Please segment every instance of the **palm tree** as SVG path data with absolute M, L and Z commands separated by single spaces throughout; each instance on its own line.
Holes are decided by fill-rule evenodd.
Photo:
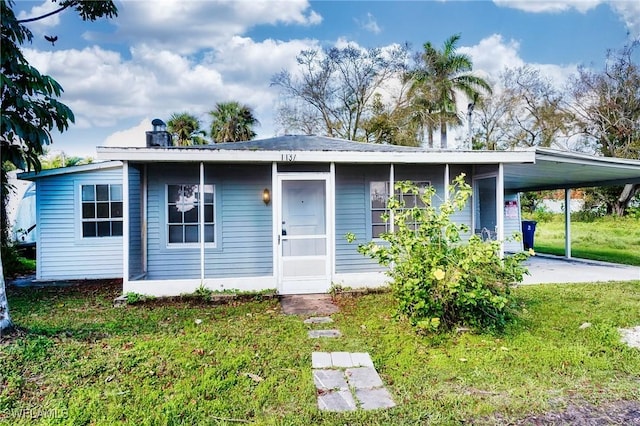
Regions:
M 259 125 L 259 121 L 255 118 L 251 109 L 247 106 L 235 101 L 217 103 L 215 109 L 209 112 L 213 119 L 210 134 L 215 143 L 224 142 L 234 142 L 254 139 L 257 134 L 253 129 L 254 126 Z
M 204 137 L 206 133 L 203 129 L 202 131 L 200 121 L 193 115 L 186 112 L 181 113 L 173 113 L 167 123 L 167 129 L 169 133 L 171 133 L 178 146 L 185 146 L 206 144 Z
M 461 92 L 469 99 L 477 98 L 482 92 L 491 93 L 491 86 L 484 79 L 470 74 L 472 67 L 472 61 L 468 55 L 456 53 L 456 46 L 461 34 L 456 34 L 446 40 L 441 51 L 434 48 L 430 42 L 424 43 L 424 51 L 420 57 L 422 65 L 411 73 L 412 82 L 410 91 L 416 98 L 413 103 L 429 106 L 428 115 L 424 117 L 429 132 L 435 119 L 440 130 L 441 140 L 441 148 L 447 148 L 447 125 L 461 125 L 456 103 L 456 93 Z

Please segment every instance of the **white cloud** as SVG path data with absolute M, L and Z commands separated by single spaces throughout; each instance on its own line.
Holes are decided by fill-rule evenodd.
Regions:
M 629 31 L 632 39 L 636 39 L 640 38 L 640 2 L 636 1 L 611 1 L 610 3 L 613 10 L 619 15 L 620 19 L 624 22 L 626 27 Z
M 473 69 L 485 73 L 492 79 L 496 79 L 504 68 L 512 68 L 524 65 L 524 61 L 520 58 L 518 50 L 520 46 L 518 42 L 514 40 L 504 41 L 500 34 L 494 34 L 482 40 L 476 45 L 469 47 L 461 46 L 458 51 L 471 57 L 473 64 Z
M 60 8 L 60 5 L 49 0 L 44 0 L 41 5 L 33 6 L 29 11 L 21 10 L 16 16 L 18 20 L 22 20 L 42 16 L 59 8 Z M 49 17 L 29 23 L 29 29 L 38 34 L 43 34 L 48 29 L 57 26 L 60 22 L 60 14 L 55 14 Z M 21 6 L 25 3 L 19 3 L 15 6 Z
M 46 52 L 29 49 L 24 51 L 29 61 L 43 73 L 50 75 L 65 88 L 61 100 L 71 107 L 76 117 L 75 129 L 112 128 L 152 115 L 166 120 L 174 112 L 188 112 L 197 116 L 207 131 L 210 121 L 208 113 L 218 102 L 237 100 L 251 107 L 262 125 L 256 129 L 260 137 L 272 136 L 275 132 L 273 116 L 278 96 L 278 89 L 269 86 L 271 77 L 283 69 L 294 70 L 297 66 L 295 57 L 301 50 L 316 47 L 317 41 L 305 40 L 280 41 L 268 39 L 258 43 L 246 37 L 235 36 L 215 50 L 204 52 L 197 60 L 166 49 L 159 49 L 143 44 L 130 48 L 130 58 L 96 46 L 79 50 L 75 49 Z
M 146 131 L 152 130 L 151 119 L 145 117 L 138 125 L 121 131 L 117 131 L 105 138 L 101 146 L 130 147 L 142 147 L 146 146 Z
M 574 9 L 581 13 L 585 13 L 601 4 L 608 4 L 624 23 L 629 32 L 632 39 L 637 39 L 640 35 L 640 2 L 636 0 L 532 0 L 493 0 L 497 6 L 511 8 L 533 13 L 558 13 L 567 11 Z
M 577 69 L 577 65 L 560 66 L 553 64 L 546 64 L 526 63 L 519 55 L 520 44 L 514 40 L 504 41 L 501 35 L 494 34 L 482 40 L 476 45 L 469 47 L 462 46 L 457 50 L 461 53 L 469 55 L 472 59 L 474 71 L 483 77 L 492 81 L 497 81 L 505 68 L 515 68 L 527 65 L 540 70 L 542 75 L 545 75 L 555 86 L 559 88 L 563 86 L 569 77 L 575 73 Z
M 497 6 L 513 8 L 527 12 L 538 13 L 552 13 L 563 12 L 571 9 L 575 9 L 580 12 L 584 13 L 604 2 L 601 0 L 493 0 Z
M 367 13 L 366 19 L 362 20 L 355 19 L 357 25 L 362 28 L 374 34 L 378 34 L 382 31 L 375 18 L 371 13 Z
M 138 1 L 122 2 L 119 6 L 119 17 L 112 22 L 118 27 L 115 37 L 135 45 L 137 41 L 143 39 L 148 46 L 160 49 L 165 49 L 184 54 L 191 54 L 202 49 L 213 49 L 226 43 L 233 35 L 242 35 L 249 29 L 258 25 L 292 24 L 297 25 L 316 25 L 322 22 L 322 17 L 310 8 L 308 1 L 304 0 L 270 1 L 200 1 L 166 0 L 164 1 Z M 106 36 L 100 33 L 90 32 L 83 35 L 87 40 L 102 41 Z

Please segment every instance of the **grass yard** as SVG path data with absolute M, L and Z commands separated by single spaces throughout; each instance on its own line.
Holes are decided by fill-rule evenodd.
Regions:
M 640 219 L 628 218 L 605 217 L 589 222 L 580 222 L 572 221 L 571 228 L 572 253 L 573 257 L 627 264 L 640 266 Z M 538 222 L 536 229 L 534 242 L 535 250 L 539 252 L 560 255 L 564 255 L 564 239 L 565 233 L 563 216 L 554 216 L 553 221 Z
M 23 331 L 15 338 L 0 343 L 0 423 L 9 425 L 58 424 L 109 425 L 119 423 L 137 425 L 256 424 L 279 425 L 408 424 L 503 424 L 547 412 L 563 411 L 570 404 L 604 406 L 616 401 L 640 401 L 640 351 L 620 343 L 617 328 L 640 325 L 640 281 L 585 285 L 537 285 L 515 289 L 526 310 L 518 323 L 501 336 L 465 333 L 432 339 L 416 335 L 406 324 L 393 319 L 394 301 L 389 293 L 337 298 L 342 311 L 332 316 L 343 337 L 338 339 L 307 339 L 308 328 L 299 317 L 282 315 L 277 300 L 253 301 L 217 307 L 198 301 L 153 302 L 116 308 L 111 305 L 120 288 L 116 286 L 57 289 L 10 289 L 9 297 L 13 318 Z M 398 406 L 389 410 L 330 413 L 318 411 L 311 371 L 311 351 L 367 351 Z M 593 326 L 579 329 L 585 321 Z

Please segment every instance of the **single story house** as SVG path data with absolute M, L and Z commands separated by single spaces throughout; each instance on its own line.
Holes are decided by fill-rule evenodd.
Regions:
M 408 180 L 435 187 L 438 197 L 445 198 L 452 180 L 463 172 L 473 188 L 473 198 L 464 210 L 455 214 L 455 220 L 468 225 L 473 232 L 501 241 L 521 228 L 518 193 L 525 190 L 563 188 L 633 182 L 640 182 L 640 161 L 608 159 L 545 149 L 502 151 L 429 150 L 421 148 L 371 144 L 317 136 L 282 136 L 269 139 L 188 147 L 167 146 L 156 132 L 148 132 L 146 147 L 98 147 L 98 157 L 106 162 L 26 174 L 20 177 L 37 182 L 37 279 L 44 280 L 123 277 L 123 292 L 163 296 L 193 293 L 200 285 L 215 290 L 252 290 L 275 289 L 281 294 L 328 292 L 332 283 L 355 287 L 383 285 L 386 277 L 380 266 L 356 251 L 357 244 L 374 239 L 388 227 L 381 217 L 395 180 Z M 504 251 L 522 250 L 521 242 L 504 242 Z M 357 242 L 346 242 L 346 233 L 355 233 Z M 410 204 L 416 201 L 408 196 L 404 200 Z

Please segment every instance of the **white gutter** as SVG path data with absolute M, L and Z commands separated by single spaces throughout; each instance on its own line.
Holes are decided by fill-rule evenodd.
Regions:
M 197 162 L 258 163 L 265 162 L 270 163 L 277 162 L 336 163 L 387 164 L 391 163 L 426 164 L 484 164 L 507 163 L 535 163 L 536 155 L 534 150 L 512 151 L 426 151 L 422 152 L 348 151 L 282 151 L 246 150 L 185 149 L 98 147 L 97 151 L 100 158 L 107 160 L 125 160 L 143 162 L 157 161 L 170 162 Z

